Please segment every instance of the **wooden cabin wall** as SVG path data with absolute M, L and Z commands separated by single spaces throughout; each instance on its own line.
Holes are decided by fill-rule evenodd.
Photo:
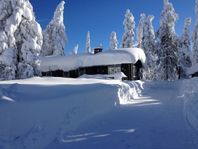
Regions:
M 133 80 L 133 64 L 122 64 L 121 67 L 121 71 L 128 77 L 125 79 L 129 80 Z
M 58 70 L 56 71 L 52 71 L 52 76 L 57 77 L 63 77 L 64 75 L 63 76 L 64 72 L 62 70 Z
M 198 77 L 198 72 L 197 72 L 193 74 L 192 73 L 192 77 Z
M 108 68 L 108 74 L 114 74 L 120 72 L 121 72 L 121 65 L 109 65 Z
M 137 80 L 141 79 L 141 70 L 143 66 L 142 65 L 141 61 L 137 61 L 137 63 L 135 64 L 128 63 L 126 64 L 117 65 L 101 66 L 86 67 L 66 72 L 65 72 L 61 70 L 45 72 L 42 72 L 42 76 L 46 76 L 61 77 L 65 77 L 76 78 L 84 74 L 92 75 L 101 74 L 112 74 L 118 72 L 122 72 L 127 76 L 126 80 Z M 197 75 L 198 77 L 198 74 Z
M 138 60 L 135 65 L 136 68 L 135 77 L 136 75 L 135 80 L 140 80 L 142 77 L 142 72 L 141 71 L 143 67 L 142 62 L 139 60 Z
M 86 67 L 85 70 L 86 74 L 90 75 L 103 74 L 108 74 L 108 66 L 95 66 L 91 67 Z

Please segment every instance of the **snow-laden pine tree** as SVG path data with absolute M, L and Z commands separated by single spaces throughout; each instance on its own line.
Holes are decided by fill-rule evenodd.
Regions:
M 18 69 L 17 76 L 19 78 L 26 78 L 31 77 L 35 75 L 39 75 L 39 71 L 38 68 L 40 61 L 39 63 L 38 57 L 40 54 L 41 49 L 43 41 L 42 30 L 39 24 L 36 22 L 32 6 L 29 1 L 30 0 L 19 0 L 21 1 L 16 0 L 13 6 L 15 10 L 20 12 L 20 8 L 22 13 L 21 16 L 21 20 L 19 25 L 15 33 L 16 42 L 17 54 L 17 60 L 18 64 L 17 69 Z
M 16 67 L 14 57 L 15 59 L 15 42 L 13 33 L 16 29 L 17 28 L 13 28 L 13 32 L 12 32 L 8 30 L 6 32 L 6 27 L 7 29 L 11 28 L 11 25 L 13 25 L 9 23 L 13 21 L 10 18 L 9 20 L 9 16 L 12 16 L 13 12 L 12 8 L 11 1 L 8 1 L 0 0 L 0 80 L 6 80 L 15 79 L 15 75 Z M 15 23 L 18 24 L 19 21 Z
M 137 38 L 138 46 L 140 49 L 142 45 L 143 33 L 143 28 L 145 23 L 146 17 L 146 16 L 143 12 L 140 16 L 140 20 L 137 28 Z
M 3 49 L 2 49 L 0 54 L 1 58 L 1 75 L 4 79 L 23 78 L 31 77 L 39 73 L 38 68 L 39 63 L 38 56 L 39 56 L 42 43 L 42 34 L 40 25 L 35 21 L 35 19 L 32 6 L 28 0 L 9 0 L 5 1 L 1 0 L 0 3 L 0 9 L 1 13 L 0 18 L 0 28 L 2 36 Z M 6 62 L 6 67 L 5 65 Z
M 90 31 L 87 32 L 86 41 L 86 45 L 85 52 L 88 53 L 92 53 L 91 47 L 90 36 Z
M 122 47 L 125 48 L 132 48 L 134 44 L 135 32 L 134 34 L 135 22 L 134 17 L 132 13 L 131 13 L 129 9 L 127 9 L 126 12 L 125 17 L 123 22 L 124 28 L 124 33 L 122 39 Z
M 187 68 L 191 67 L 192 63 L 191 65 L 191 60 L 190 55 L 191 57 L 191 52 L 190 48 L 191 50 L 190 44 L 191 46 L 190 34 L 190 30 L 189 28 L 191 24 L 191 18 L 186 18 L 184 24 L 183 33 L 180 40 L 179 58 L 180 72 L 180 78 L 186 78 L 187 76 Z
M 110 39 L 110 49 L 114 50 L 118 48 L 118 42 L 116 32 L 113 31 L 111 34 Z
M 178 79 L 178 40 L 175 31 L 175 26 L 177 19 L 178 21 L 178 16 L 174 9 L 172 4 L 168 1 L 170 0 L 164 0 L 164 7 L 161 16 L 160 22 L 160 26 L 159 30 L 157 34 L 159 45 L 158 50 L 159 62 L 158 79 L 167 80 L 174 80 Z
M 79 45 L 77 44 L 73 49 L 72 51 L 73 55 L 77 55 L 78 53 Z
M 152 80 L 156 79 L 156 66 L 157 58 L 155 42 L 155 35 L 154 28 L 152 22 L 154 18 L 154 16 L 150 15 L 147 17 L 145 16 L 143 24 L 142 37 L 140 46 L 144 51 L 147 59 L 146 60 L 145 69 L 143 73 L 143 75 L 144 79 L 148 80 Z
M 193 33 L 193 39 L 192 37 L 193 41 L 193 52 L 192 63 L 194 64 L 198 63 L 198 0 L 196 0 L 195 3 L 195 8 L 196 20 L 195 27 Z
M 53 18 L 47 26 L 47 27 L 43 32 L 43 38 L 42 55 L 44 56 L 55 55 L 53 56 L 62 55 L 60 56 L 65 55 L 64 51 L 67 41 L 64 22 L 64 6 L 65 2 L 63 1 L 61 1 L 59 5 L 57 7 L 54 13 L 54 17 Z

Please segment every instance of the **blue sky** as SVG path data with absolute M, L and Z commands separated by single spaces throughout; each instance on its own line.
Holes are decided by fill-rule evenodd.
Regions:
M 151 14 L 155 16 L 155 18 L 153 22 L 155 30 L 157 30 L 159 26 L 159 21 L 161 12 L 163 8 L 163 0 L 65 0 L 66 4 L 65 5 L 64 22 L 65 20 L 66 31 L 68 38 L 68 42 L 65 49 L 66 53 L 70 53 L 74 46 L 78 43 L 80 52 L 84 52 L 85 46 L 86 34 L 89 29 L 91 36 L 91 44 L 92 48 L 98 46 L 101 42 L 106 50 L 109 45 L 109 38 L 112 31 L 116 31 L 118 38 L 120 44 L 121 42 L 123 30 L 123 22 L 125 11 L 129 8 L 135 17 L 136 25 L 137 27 L 140 17 L 140 13 Z M 53 1 L 45 0 L 40 1 L 36 0 L 30 0 L 34 8 L 34 10 L 37 20 L 41 25 L 43 30 L 52 18 L 54 11 L 56 7 L 61 0 L 51 0 Z M 195 18 L 194 10 L 195 0 L 169 0 L 173 4 L 176 11 L 179 15 L 179 20 L 176 25 L 176 31 L 179 36 L 181 34 L 185 17 L 191 17 L 192 21 L 191 30 L 194 26 Z

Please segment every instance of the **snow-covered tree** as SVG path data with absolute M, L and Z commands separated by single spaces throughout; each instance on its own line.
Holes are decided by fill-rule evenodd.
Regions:
M 180 77 L 182 78 L 186 78 L 187 76 L 187 68 L 191 67 L 191 57 L 190 59 L 191 53 L 190 46 L 191 42 L 190 37 L 190 31 L 189 27 L 191 24 L 191 18 L 186 18 L 185 20 L 183 32 L 182 36 L 180 40 L 179 58 L 180 72 Z
M 21 20 L 21 16 L 20 18 L 22 12 L 16 11 L 13 10 L 13 3 L 15 1 L 7 0 L 9 1 L 0 0 L 0 80 L 6 80 L 15 79 L 16 73 L 16 59 L 15 61 L 16 55 L 16 47 L 14 34 Z M 17 16 L 18 14 L 18 18 Z
M 141 17 L 138 25 L 137 31 L 137 35 L 138 47 L 141 48 L 143 36 L 143 29 L 145 22 L 146 16 L 143 12 L 140 16 Z
M 73 51 L 73 55 L 77 55 L 79 47 L 78 43 L 73 49 L 72 53 Z
M 38 68 L 39 64 L 38 56 L 39 56 L 42 45 L 42 41 L 43 39 L 42 34 L 42 30 L 39 24 L 36 22 L 32 6 L 28 0 L 24 0 L 18 1 L 16 0 L 16 1 L 13 6 L 14 6 L 15 10 L 22 14 L 21 15 L 21 20 L 15 33 L 16 46 L 17 50 L 17 56 L 18 66 L 17 77 L 20 78 L 26 78 L 34 76 L 39 74 Z M 21 13 L 20 11 L 21 8 Z
M 155 38 L 155 34 L 152 22 L 154 18 L 154 16 L 150 15 L 148 17 L 144 16 L 144 21 L 142 25 L 143 26 L 141 38 L 142 39 L 138 39 L 141 40 L 140 46 L 144 51 L 147 59 L 146 62 L 145 69 L 143 73 L 143 75 L 144 79 L 151 80 L 157 79 L 156 78 L 156 65 L 157 57 L 156 53 Z
M 54 14 L 54 15 L 53 19 L 52 19 L 47 27 L 43 32 L 43 39 L 42 54 L 43 56 L 54 55 L 63 55 L 65 54 L 64 51 L 67 40 L 66 35 L 64 21 L 64 6 L 65 2 L 63 1 L 61 1 L 59 5 L 58 5 Z
M 113 50 L 118 48 L 118 42 L 116 34 L 117 33 L 113 31 L 111 34 L 110 39 L 110 49 L 114 49 Z
M 193 59 L 192 60 L 193 64 L 194 64 L 198 63 L 198 0 L 196 0 L 195 3 L 195 8 L 196 20 L 195 27 L 193 33 Z
M 28 0 L 11 0 L 3 1 L 5 0 L 0 0 L 0 32 L 1 40 L 0 61 L 0 68 L 1 70 L 0 77 L 4 79 L 24 78 L 31 77 L 39 73 L 37 67 L 39 64 L 38 55 L 39 55 L 42 43 L 42 34 L 40 25 L 35 21 L 35 19 L 32 6 Z
M 92 53 L 91 49 L 90 36 L 90 31 L 87 32 L 86 41 L 86 47 L 85 52 L 88 53 Z
M 124 33 L 122 39 L 122 47 L 125 48 L 132 48 L 134 44 L 135 32 L 134 34 L 135 22 L 134 17 L 132 13 L 131 13 L 129 9 L 127 9 L 126 12 L 125 17 L 123 22 L 124 28 Z
M 178 16 L 174 9 L 172 4 L 167 0 L 164 0 L 164 8 L 162 12 L 160 22 L 160 26 L 159 30 L 157 34 L 159 45 L 158 49 L 159 63 L 159 68 L 158 72 L 159 74 L 158 79 L 167 80 L 174 80 L 178 79 L 178 40 L 175 31 L 175 26 L 177 19 L 178 21 Z

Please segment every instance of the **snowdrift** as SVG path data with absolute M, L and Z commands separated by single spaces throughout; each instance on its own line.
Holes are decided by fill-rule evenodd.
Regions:
M 185 99 L 184 110 L 186 117 L 187 120 L 194 130 L 195 128 L 198 133 L 198 78 L 191 78 L 193 79 L 184 80 L 183 85 L 183 87 L 181 89 L 181 93 L 183 93 L 183 95 L 184 99 Z
M 104 113 L 112 109 L 121 104 L 125 104 L 133 101 L 134 98 L 140 95 L 141 91 L 139 87 L 141 82 L 136 82 L 126 83 L 116 80 L 110 80 L 88 79 L 83 78 L 79 79 L 51 78 L 34 78 L 30 79 L 13 81 L 5 81 L 0 83 L 0 148 L 13 148 L 18 149 L 29 148 L 27 149 L 43 148 L 53 141 L 60 140 L 62 135 L 76 129 L 80 124 L 90 118 L 95 116 L 95 115 Z

